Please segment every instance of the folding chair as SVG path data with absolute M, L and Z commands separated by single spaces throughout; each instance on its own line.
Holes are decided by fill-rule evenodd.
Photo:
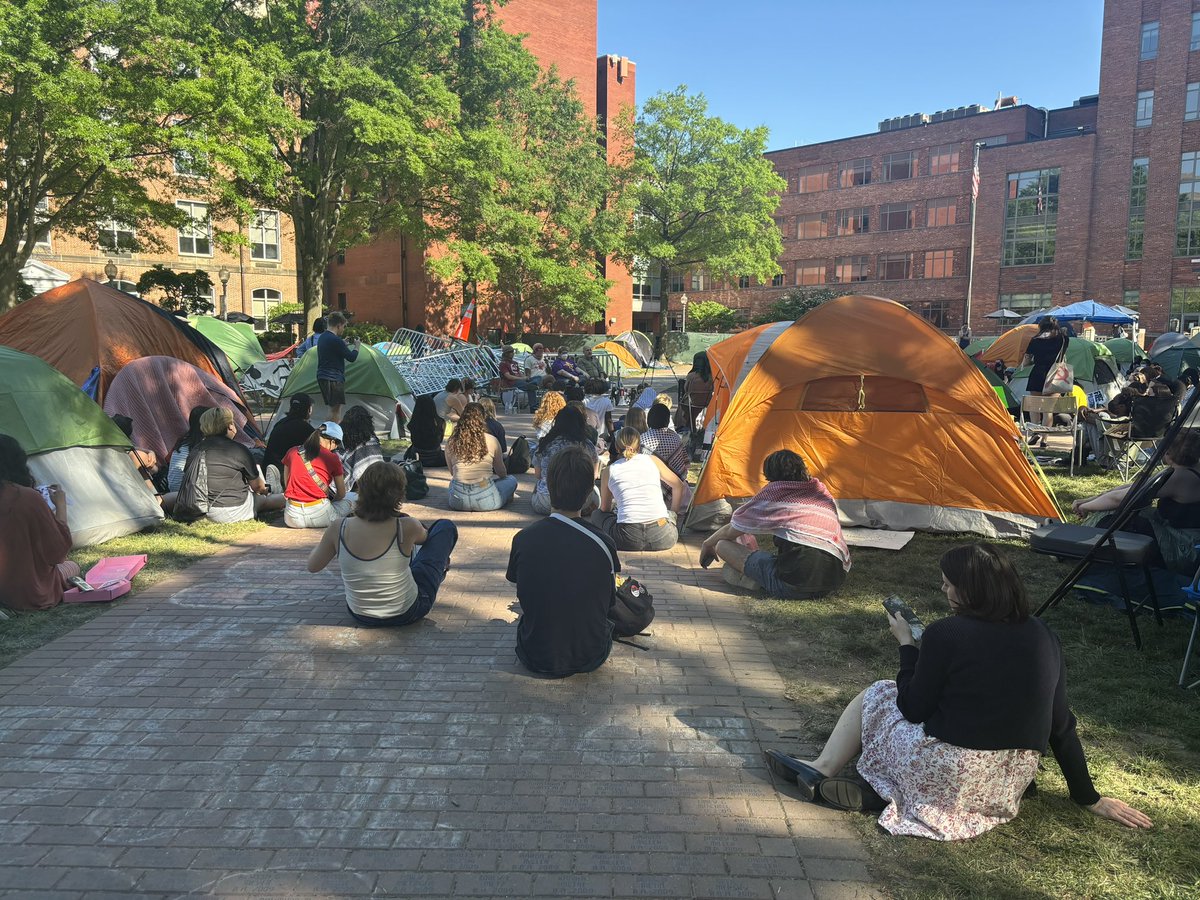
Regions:
M 1196 644 L 1197 633 L 1200 629 L 1200 567 L 1198 567 L 1190 585 L 1182 590 L 1187 598 L 1187 604 L 1191 606 L 1194 616 L 1193 626 L 1183 660 L 1178 683 L 1179 687 L 1184 688 L 1193 650 Z M 1191 689 L 1200 685 L 1200 678 L 1190 684 L 1186 685 L 1186 689 Z
M 1075 457 L 1075 446 L 1078 439 L 1079 427 L 1079 413 L 1078 404 L 1074 396 L 1053 397 L 1026 395 L 1021 400 L 1022 413 L 1048 415 L 1052 424 L 1054 415 L 1059 414 L 1068 414 L 1071 419 L 1070 426 L 1063 426 L 1035 424 L 1031 421 L 1022 423 L 1023 434 L 1026 440 L 1036 435 L 1067 434 L 1071 436 L 1071 449 L 1069 465 L 1069 474 L 1073 476 Z
M 1141 569 L 1151 608 L 1159 625 L 1163 622 L 1150 566 L 1155 548 L 1154 538 L 1146 535 L 1119 532 L 1120 528 L 1151 501 L 1172 472 L 1168 467 L 1144 482 L 1134 497 L 1128 498 L 1119 511 L 1117 519 L 1106 529 L 1063 523 L 1045 525 L 1030 534 L 1030 548 L 1036 553 L 1083 561 L 1036 613 L 1038 617 L 1063 597 L 1094 562 L 1115 566 L 1135 645 L 1140 651 L 1142 644 L 1136 617 L 1138 612 L 1148 606 L 1145 599 L 1134 602 L 1124 570 L 1132 568 Z
M 1163 438 L 1176 416 L 1177 402 L 1173 396 L 1153 397 L 1135 397 L 1131 403 L 1131 411 L 1128 419 L 1109 420 L 1104 430 L 1105 439 L 1113 443 L 1117 472 L 1126 481 L 1137 471 L 1157 442 Z

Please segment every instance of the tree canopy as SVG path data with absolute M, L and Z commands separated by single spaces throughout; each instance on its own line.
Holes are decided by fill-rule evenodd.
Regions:
M 824 287 L 793 287 L 772 303 L 765 312 L 754 320 L 754 324 L 766 324 L 779 321 L 793 321 L 800 318 L 806 313 L 824 303 L 854 291 Z
M 716 333 L 730 331 L 737 325 L 737 312 L 721 303 L 714 301 L 700 301 L 690 303 L 687 308 L 687 329 L 691 331 Z
M 198 269 L 192 272 L 177 272 L 161 265 L 155 265 L 141 275 L 135 287 L 141 296 L 158 293 L 160 297 L 159 304 L 163 309 L 182 315 L 204 315 L 212 312 L 214 308 L 212 300 L 213 282 L 206 272 Z

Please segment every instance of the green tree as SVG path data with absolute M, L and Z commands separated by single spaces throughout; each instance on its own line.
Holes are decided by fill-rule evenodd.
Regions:
M 213 282 L 206 272 L 198 269 L 193 272 L 176 272 L 161 265 L 155 265 L 141 275 L 136 285 L 139 295 L 160 294 L 159 304 L 164 310 L 183 315 L 202 315 L 212 312 L 214 307 L 212 302 Z
M 207 201 L 215 219 L 238 204 L 236 182 L 273 184 L 278 176 L 262 124 L 280 114 L 255 63 L 221 37 L 215 23 L 228 3 L 221 0 L 10 0 L 0 4 L 0 118 L 5 126 L 0 148 L 0 204 L 4 231 L 0 243 L 0 312 L 19 300 L 20 271 L 48 231 L 71 234 L 113 250 L 162 247 L 153 227 L 185 225 L 186 216 L 173 202 L 187 183 L 186 196 Z M 122 227 L 99 228 L 105 221 Z
M 692 331 L 713 333 L 731 331 L 737 324 L 737 315 L 736 311 L 718 302 L 712 301 L 700 301 L 689 304 L 687 310 L 687 328 Z
M 634 126 L 634 167 L 631 199 L 637 211 L 623 255 L 633 267 L 656 265 L 662 267 L 663 285 L 669 284 L 670 272 L 699 267 L 720 278 L 750 275 L 766 281 L 780 271 L 777 260 L 782 251 L 781 237 L 772 217 L 786 184 L 763 155 L 768 134 L 765 127 L 743 130 L 707 114 L 707 103 L 703 95 L 688 95 L 684 86 L 648 99 Z M 663 290 L 664 322 L 668 296 Z
M 765 324 L 781 321 L 793 321 L 800 318 L 807 312 L 828 301 L 852 292 L 851 290 L 820 287 L 793 287 L 772 303 L 763 314 L 755 318 L 754 324 Z

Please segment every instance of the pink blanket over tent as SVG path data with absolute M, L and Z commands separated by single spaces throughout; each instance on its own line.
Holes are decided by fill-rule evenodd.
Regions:
M 164 466 L 177 442 L 187 431 L 190 411 L 194 406 L 222 407 L 232 410 L 239 432 L 237 440 L 249 447 L 253 444 L 243 431 L 248 418 L 237 395 L 222 382 L 189 363 L 170 357 L 152 356 L 135 360 L 122 368 L 110 384 L 104 401 L 104 410 L 108 415 L 122 414 L 131 418 L 134 424 L 134 442 L 139 447 L 153 451 Z

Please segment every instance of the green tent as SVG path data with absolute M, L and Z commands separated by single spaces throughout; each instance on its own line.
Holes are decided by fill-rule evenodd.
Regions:
M 999 338 L 996 336 L 990 336 L 977 339 L 971 342 L 964 350 L 965 354 L 971 357 L 989 348 Z
M 355 394 L 396 398 L 411 393 L 407 383 L 387 357 L 371 346 L 364 344 L 360 346 L 358 359 L 346 364 L 346 380 L 345 391 L 347 395 Z M 303 392 L 319 399 L 320 391 L 316 381 L 317 353 L 306 353 L 296 364 L 287 380 L 282 393 L 283 398 Z
M 1161 366 L 1165 375 L 1170 378 L 1178 378 L 1182 371 L 1189 368 L 1200 367 L 1200 348 L 1190 340 L 1185 342 L 1173 344 L 1149 357 L 1152 362 Z
M 67 377 L 41 359 L 0 345 L 0 432 L 15 438 L 29 456 L 74 447 L 107 447 L 131 449 L 130 442 L 98 405 Z
M 1069 340 L 1065 361 L 1073 367 L 1076 379 L 1083 381 L 1096 381 L 1097 359 L 1105 360 L 1106 367 L 1114 371 L 1118 368 L 1118 364 L 1111 351 L 1102 343 L 1089 341 L 1081 338 L 1074 337 Z M 1014 379 L 1027 377 L 1032 367 L 1027 366 L 1020 369 L 1013 374 Z M 1100 380 L 1105 383 L 1110 380 L 1106 373 Z
M 225 353 L 238 375 L 245 373 L 249 368 L 265 361 L 265 356 L 256 334 L 248 324 L 240 323 L 230 323 L 210 316 L 193 316 L 188 319 L 189 323 L 213 342 Z
M 1008 386 L 991 367 L 973 358 L 971 359 L 987 380 L 1006 409 L 1014 409 L 1019 405 Z
M 1115 338 L 1104 342 L 1104 346 L 1109 350 L 1120 365 L 1124 368 L 1129 366 L 1136 359 L 1141 361 L 1149 358 L 1144 349 L 1135 342 L 1127 338 Z

